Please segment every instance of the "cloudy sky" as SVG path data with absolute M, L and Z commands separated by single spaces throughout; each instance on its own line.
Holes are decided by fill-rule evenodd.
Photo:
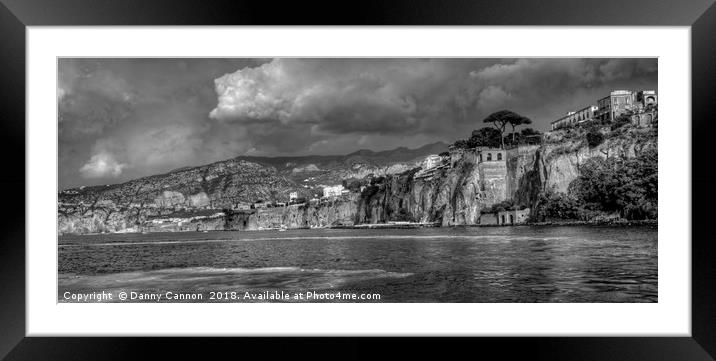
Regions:
M 437 141 L 452 142 L 483 126 L 482 119 L 491 112 L 507 108 L 531 118 L 535 129 L 547 130 L 550 122 L 570 110 L 591 104 L 612 89 L 657 89 L 657 59 L 559 59 L 539 58 L 517 59 L 366 59 L 288 58 L 266 59 L 60 59 L 58 83 L 59 125 L 59 189 L 85 185 L 116 183 L 189 165 L 199 165 L 240 155 L 264 155 L 345 154 L 360 149 L 384 150 L 400 146 L 415 147 Z

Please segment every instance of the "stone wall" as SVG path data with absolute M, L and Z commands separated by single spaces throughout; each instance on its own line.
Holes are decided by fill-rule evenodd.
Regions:
M 502 211 L 497 213 L 497 220 L 498 224 L 503 225 L 508 225 L 521 224 L 526 222 L 529 217 L 530 209 L 518 210 Z
M 519 210 L 502 211 L 494 213 L 485 213 L 480 216 L 479 225 L 511 225 L 522 224 L 526 222 L 529 218 L 530 213 L 530 209 L 528 207 L 527 209 Z
M 505 161 L 484 161 L 479 163 L 477 168 L 479 173 L 480 185 L 480 191 L 483 192 L 486 197 L 486 202 L 482 203 L 497 203 L 506 199 L 507 197 L 507 169 Z
M 498 223 L 497 215 L 494 213 L 485 213 L 480 216 L 479 223 L 481 225 L 497 225 Z

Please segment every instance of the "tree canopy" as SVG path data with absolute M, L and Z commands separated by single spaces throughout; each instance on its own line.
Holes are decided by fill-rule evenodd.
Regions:
M 531 119 L 509 110 L 500 110 L 489 115 L 482 121 L 485 123 L 491 123 L 500 133 L 501 146 L 504 148 L 504 141 L 503 136 L 506 126 L 509 125 L 512 127 L 513 133 L 513 144 L 514 142 L 514 131 L 517 126 L 521 125 L 530 124 L 532 123 Z
M 658 196 L 658 154 L 655 148 L 640 152 L 635 158 L 609 157 L 605 159 L 599 158 L 592 158 L 580 166 L 580 175 L 570 186 L 569 192 L 585 203 L 585 207 L 610 212 L 618 211 L 621 217 L 628 219 L 656 219 Z
M 486 127 L 473 131 L 468 141 L 472 147 L 482 146 L 489 147 L 496 147 L 500 146 L 501 142 L 501 133 L 497 130 L 493 128 Z
M 532 128 L 525 128 L 518 132 L 514 132 L 509 134 L 505 137 L 505 141 L 512 145 L 527 144 L 541 144 L 542 140 L 542 133 Z
M 540 144 L 542 133 L 531 128 L 522 129 L 520 132 L 516 132 L 510 135 L 503 136 L 500 131 L 492 127 L 484 127 L 473 131 L 468 139 L 457 140 L 453 145 L 459 148 L 468 149 L 478 147 L 484 147 L 497 148 L 506 143 L 514 145 L 523 144 Z
M 491 147 L 496 148 L 501 145 L 501 133 L 496 129 L 488 127 L 484 127 L 473 131 L 471 135 L 468 139 L 461 139 L 456 141 L 453 145 L 459 148 L 466 149 L 478 147 Z

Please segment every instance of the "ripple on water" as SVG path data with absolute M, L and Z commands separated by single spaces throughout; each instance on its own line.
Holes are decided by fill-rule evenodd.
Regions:
M 281 290 L 289 291 L 356 290 L 381 293 L 384 300 L 392 302 L 657 302 L 657 230 L 643 227 L 522 227 L 468 228 L 456 227 L 406 230 L 314 230 L 275 232 L 227 232 L 133 235 L 108 235 L 85 237 L 61 237 L 58 247 L 58 269 L 60 290 L 119 290 L 236 291 Z

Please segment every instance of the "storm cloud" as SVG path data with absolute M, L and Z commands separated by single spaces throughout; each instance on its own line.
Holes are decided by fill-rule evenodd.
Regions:
M 576 59 L 554 58 L 490 59 L 342 58 L 277 58 L 273 59 L 60 59 L 58 84 L 60 187 L 118 182 L 190 165 L 197 165 L 244 154 L 261 155 L 344 154 L 360 149 L 382 150 L 400 146 L 415 147 L 435 141 L 451 142 L 482 126 L 482 119 L 491 112 L 509 108 L 532 119 L 536 129 L 547 130 L 550 122 L 570 110 L 592 104 L 613 89 L 657 89 L 657 59 Z

